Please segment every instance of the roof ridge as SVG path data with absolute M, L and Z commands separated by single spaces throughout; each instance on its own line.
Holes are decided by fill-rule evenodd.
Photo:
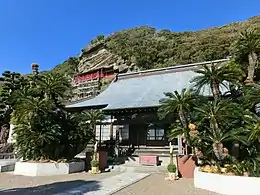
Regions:
M 129 77 L 141 75 L 145 73 L 150 73 L 163 72 L 171 70 L 190 68 L 198 66 L 200 66 L 208 64 L 215 63 L 226 62 L 230 60 L 230 59 L 226 58 L 228 59 L 221 59 L 217 60 L 209 61 L 200 62 L 187 64 L 174 66 L 162 68 L 152 69 L 140 71 L 127 73 L 122 73 L 117 75 L 117 79 L 115 80 L 125 77 Z

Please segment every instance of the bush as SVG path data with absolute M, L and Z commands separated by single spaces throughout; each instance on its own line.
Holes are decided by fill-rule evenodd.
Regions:
M 13 120 L 15 126 L 14 131 L 16 135 L 16 141 L 15 146 L 19 156 L 26 160 L 32 160 L 36 161 L 43 160 L 50 160 L 57 161 L 61 159 L 71 160 L 79 153 L 84 150 L 86 146 L 93 137 L 89 124 L 84 122 L 86 120 L 82 114 L 72 113 L 66 111 L 62 102 L 67 98 L 67 94 L 70 87 L 66 78 L 60 74 L 52 73 L 44 75 L 37 75 L 32 78 L 29 85 L 25 86 L 23 90 L 18 90 L 15 97 L 19 97 L 19 101 L 14 105 Z
M 175 173 L 177 168 L 176 169 L 176 165 L 174 164 L 169 164 L 167 167 L 168 172 L 173 173 Z
M 96 160 L 92 160 L 91 163 L 91 167 L 98 167 L 99 166 L 99 162 Z

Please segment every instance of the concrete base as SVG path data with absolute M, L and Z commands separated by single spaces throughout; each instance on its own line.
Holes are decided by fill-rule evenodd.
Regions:
M 217 174 L 201 172 L 198 167 L 196 167 L 194 173 L 194 185 L 195 187 L 214 192 L 221 194 L 230 195 L 259 195 L 260 191 L 260 177 L 256 177 L 234 176 L 230 176 Z
M 60 163 L 48 163 L 20 162 L 16 162 L 14 171 L 14 175 L 34 176 L 42 176 L 61 175 L 67 174 L 84 171 L 85 169 L 85 162 L 81 161 L 83 162 Z

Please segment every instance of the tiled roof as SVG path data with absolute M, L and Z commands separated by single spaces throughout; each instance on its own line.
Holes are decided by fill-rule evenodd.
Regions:
M 198 74 L 193 71 L 198 68 L 198 66 L 210 64 L 215 63 L 220 63 L 227 62 L 228 59 L 219 60 L 199 63 L 184 65 L 177 66 L 166 68 L 156 69 L 131 73 L 119 74 L 118 76 L 110 85 L 106 90 L 94 98 L 89 100 L 66 106 L 69 108 L 89 107 L 96 106 L 105 106 L 104 110 L 112 110 L 130 108 L 153 107 L 159 106 L 159 100 L 165 97 L 163 92 L 172 92 L 176 90 L 179 92 L 184 88 L 191 88 L 192 86 L 190 80 Z M 202 90 L 202 94 L 206 96 L 211 96 L 211 92 L 209 86 L 205 86 Z M 223 93 L 226 89 L 222 89 Z

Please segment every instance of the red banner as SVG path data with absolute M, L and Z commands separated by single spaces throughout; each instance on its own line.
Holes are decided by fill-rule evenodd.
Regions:
M 91 80 L 99 78 L 99 79 L 104 78 L 109 78 L 114 76 L 114 73 L 106 74 L 108 73 L 103 74 L 105 73 L 96 72 L 95 73 L 85 74 L 86 75 L 76 76 L 74 79 L 74 84 L 76 84 L 76 85 L 81 82 L 88 81 L 86 80 Z

